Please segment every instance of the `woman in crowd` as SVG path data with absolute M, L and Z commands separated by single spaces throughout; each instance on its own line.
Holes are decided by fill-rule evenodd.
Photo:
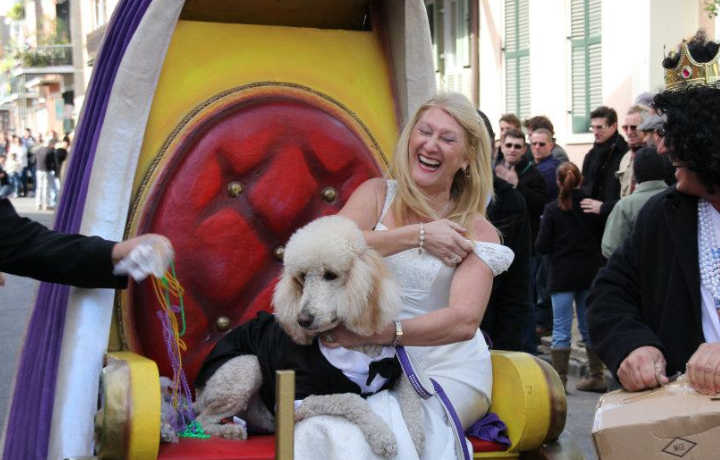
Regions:
M 27 182 L 27 178 L 25 173 L 28 166 L 28 161 L 27 150 L 20 137 L 13 135 L 9 148 L 9 152 L 8 153 L 11 158 L 14 155 L 21 165 L 20 172 L 19 192 L 18 196 L 26 196 L 28 191 Z
M 437 394 L 423 401 L 423 423 L 426 438 L 424 452 L 416 453 L 393 391 L 383 391 L 367 399 L 371 406 L 393 429 L 399 444 L 398 459 L 448 459 L 469 458 L 470 448 L 462 432 L 486 413 L 490 403 L 492 372 L 488 348 L 478 328 L 490 295 L 493 277 L 507 268 L 512 260 L 512 251 L 500 244 L 496 230 L 485 218 L 486 207 L 492 193 L 491 145 L 486 130 L 471 103 L 461 94 L 448 94 L 435 97 L 421 107 L 402 131 L 393 161 L 394 180 L 372 179 L 361 185 L 349 199 L 341 213 L 357 222 L 365 232 L 368 243 L 382 254 L 402 289 L 404 308 L 396 324 L 376 336 L 359 337 L 340 327 L 320 338 L 326 346 L 352 346 L 366 343 L 403 345 L 415 364 L 421 381 L 434 380 L 437 385 L 433 390 L 447 394 L 451 407 L 444 406 Z M 341 418 L 322 416 L 301 421 L 296 428 L 296 459 L 303 460 L 322 450 L 326 458 L 376 458 L 358 428 Z
M 19 193 L 21 185 L 21 181 L 22 165 L 16 153 L 8 154 L 5 166 L 5 170 L 8 175 L 10 184 L 13 190 L 13 197 L 17 197 Z
M 536 243 L 536 248 L 540 254 L 550 254 L 550 270 L 548 283 L 552 301 L 553 317 L 552 345 L 551 354 L 553 366 L 566 385 L 571 341 L 571 329 L 573 317 L 573 300 L 575 303 L 579 328 L 586 347 L 591 375 L 577 383 L 577 390 L 605 392 L 606 386 L 603 375 L 603 364 L 592 350 L 585 314 L 585 308 L 590 286 L 603 261 L 600 248 L 603 229 L 602 218 L 596 214 L 584 213 L 579 202 L 586 197 L 579 188 L 582 183 L 582 175 L 576 165 L 570 162 L 563 162 L 556 171 L 559 194 L 557 199 L 547 204 L 544 210 Z

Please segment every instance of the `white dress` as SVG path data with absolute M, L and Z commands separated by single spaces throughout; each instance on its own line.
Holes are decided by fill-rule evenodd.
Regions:
M 489 350 L 479 329 L 472 339 L 446 345 L 405 347 L 423 381 L 431 379 L 438 383 L 452 403 L 463 428 L 467 428 L 486 413 L 492 389 L 492 370 Z M 421 315 L 448 305 L 450 286 L 455 268 L 444 265 L 440 260 L 425 252 L 421 255 L 415 248 L 388 256 L 384 260 L 401 287 L 403 306 L 400 318 L 405 319 Z M 456 436 L 445 410 L 437 395 L 423 400 L 425 434 L 426 438 L 424 454 L 418 457 L 393 392 L 386 390 L 371 396 L 367 400 L 371 407 L 393 430 L 397 438 L 399 450 L 398 459 L 464 459 L 463 449 L 456 441 Z M 360 430 L 353 424 L 342 418 L 330 416 L 318 416 L 301 421 L 295 428 L 295 460 L 328 459 L 380 459 L 371 450 Z M 508 268 L 514 253 L 508 248 L 499 244 L 476 242 L 475 254 L 488 264 L 495 276 Z M 396 182 L 388 181 L 385 204 L 381 222 L 396 192 Z M 379 221 L 375 230 L 387 230 Z M 471 446 L 463 439 L 472 455 Z

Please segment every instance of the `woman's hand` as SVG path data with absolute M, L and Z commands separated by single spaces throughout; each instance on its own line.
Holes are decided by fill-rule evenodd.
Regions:
M 498 177 L 504 180 L 509 183 L 515 187 L 518 185 L 519 181 L 518 175 L 513 166 L 508 167 L 503 164 L 498 164 L 495 168 L 495 172 Z
M 474 246 L 472 242 L 463 236 L 466 231 L 466 229 L 460 225 L 447 219 L 439 220 L 424 224 L 425 235 L 423 248 L 449 266 L 455 266 L 464 260 L 467 255 L 473 251 Z

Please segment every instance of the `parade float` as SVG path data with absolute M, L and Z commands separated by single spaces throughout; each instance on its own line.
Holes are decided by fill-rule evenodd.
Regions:
M 316 0 L 259 1 L 205 0 L 123 0 L 116 8 L 97 58 L 73 146 L 73 158 L 57 216 L 56 230 L 100 235 L 114 241 L 150 231 L 167 235 L 176 249 L 175 278 L 183 285 L 182 369 L 191 383 L 204 357 L 223 334 L 261 310 L 269 310 L 272 287 L 281 268 L 284 242 L 295 229 L 318 216 L 336 213 L 357 185 L 370 177 L 389 175 L 388 166 L 404 118 L 435 92 L 428 20 L 422 1 Z M 4 459 L 57 459 L 86 457 L 142 459 L 197 458 L 270 459 L 292 457 L 292 415 L 279 410 L 277 436 L 252 436 L 246 441 L 182 438 L 178 444 L 160 444 L 160 375 L 173 376 L 173 362 L 158 314 L 162 307 L 149 280 L 122 291 L 86 290 L 42 283 L 26 337 L 4 437 Z M 477 452 L 498 447 L 477 445 L 476 458 L 514 458 L 529 450 L 538 456 L 554 451 L 542 445 L 559 437 L 565 423 L 565 394 L 551 366 L 523 353 L 493 352 L 494 386 L 492 410 L 507 423 L 511 446 L 495 452 Z M 286 408 L 292 411 L 292 388 L 280 388 Z

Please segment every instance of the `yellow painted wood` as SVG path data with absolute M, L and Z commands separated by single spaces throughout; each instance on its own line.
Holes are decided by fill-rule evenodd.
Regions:
M 128 454 L 127 458 L 134 460 L 156 459 L 158 454 L 160 435 L 161 398 L 157 365 L 151 360 L 132 352 L 124 351 L 109 353 L 112 358 L 124 361 L 130 370 L 130 378 L 129 399 L 131 406 L 129 417 Z
M 550 420 L 550 399 L 547 385 L 543 372 L 530 354 L 517 352 L 493 351 L 491 355 L 493 367 L 493 391 L 492 404 L 490 410 L 498 415 L 508 427 L 508 434 L 512 444 L 507 453 L 496 453 L 476 454 L 475 458 L 491 459 L 496 458 L 511 458 L 506 455 L 537 448 L 541 445 L 548 431 Z
M 378 144 L 385 157 L 389 158 L 393 152 L 398 133 L 395 105 L 392 92 L 392 79 L 379 34 L 371 31 L 327 30 L 293 27 L 214 23 L 180 20 L 171 41 L 155 94 L 133 188 L 135 194 L 150 164 L 164 142 L 186 114 L 196 107 L 223 91 L 251 83 L 271 81 L 284 82 L 305 86 L 328 96 L 348 108 L 368 129 Z
M 292 460 L 294 453 L 294 411 L 295 389 L 295 372 L 291 370 L 276 371 L 277 378 L 276 383 L 276 402 L 277 406 L 276 415 L 276 435 L 275 439 L 276 451 L 276 460 Z

